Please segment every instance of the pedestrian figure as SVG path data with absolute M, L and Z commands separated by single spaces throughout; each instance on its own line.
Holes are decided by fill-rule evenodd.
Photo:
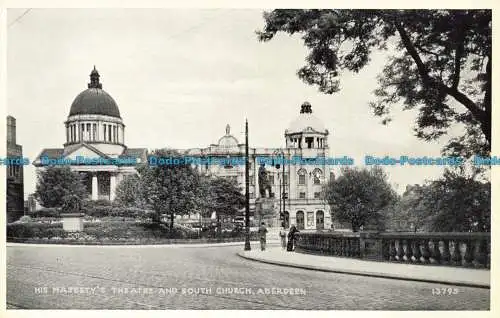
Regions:
M 287 234 L 286 230 L 284 226 L 282 226 L 279 233 L 281 239 L 281 243 L 282 249 L 286 249 L 286 238 Z
M 288 234 L 288 238 L 287 251 L 294 251 L 296 246 L 296 233 L 298 233 L 299 232 L 295 226 L 296 225 L 292 225 Z
M 266 246 L 266 237 L 267 229 L 265 226 L 265 222 L 262 222 L 260 227 L 259 228 L 258 232 L 259 234 L 261 247 L 261 251 L 264 251 Z

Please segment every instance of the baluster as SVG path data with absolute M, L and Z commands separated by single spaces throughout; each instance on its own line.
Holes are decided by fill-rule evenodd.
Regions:
M 402 258 L 407 262 L 411 262 L 412 256 L 412 249 L 411 244 L 412 246 L 411 240 L 405 240 L 405 248 L 406 248 L 404 257 Z
M 466 249 L 464 257 L 464 266 L 468 267 L 472 266 L 472 261 L 474 258 L 474 246 L 472 242 L 473 241 L 468 240 L 464 241 L 464 242 L 466 246 Z
M 336 256 L 340 256 L 341 254 L 340 243 L 341 239 L 340 238 L 336 238 L 335 243 L 335 254 Z
M 345 256 L 345 238 L 343 238 L 341 239 L 340 254 L 341 256 Z
M 450 240 L 443 240 L 443 250 L 441 254 L 441 263 L 445 265 L 449 265 L 450 264 L 450 260 L 451 258 L 449 246 L 450 242 Z
M 458 265 L 458 266 L 462 265 L 462 257 L 460 249 L 460 243 L 458 240 L 454 240 L 453 243 L 454 243 L 453 246 L 454 246 L 452 256 L 451 254 L 451 259 L 454 265 Z
M 420 248 L 420 242 L 418 239 L 413 241 L 413 254 L 412 261 L 416 263 L 419 263 L 422 256 Z
M 398 239 L 397 242 L 397 252 L 396 257 L 397 261 L 402 262 L 403 260 L 404 252 L 403 245 L 403 241 L 402 239 Z
M 441 254 L 439 248 L 439 244 L 440 240 L 439 239 L 436 239 L 432 240 L 432 245 L 433 245 L 431 253 L 431 263 L 434 264 L 439 264 L 441 259 Z
M 429 241 L 426 239 L 424 239 L 422 246 L 422 255 L 421 259 L 422 263 L 427 264 L 431 261 L 429 261 L 430 256 L 429 245 Z
M 396 255 L 395 240 L 391 239 L 389 245 L 389 260 L 391 261 L 395 261 L 396 259 L 395 260 Z
M 474 263 L 475 267 L 479 268 L 483 268 L 487 265 L 486 259 L 487 255 L 486 254 L 486 241 L 483 239 L 479 239 L 477 248 L 474 259 Z

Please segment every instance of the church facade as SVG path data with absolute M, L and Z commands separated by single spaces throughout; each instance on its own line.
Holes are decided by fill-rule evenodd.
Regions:
M 301 105 L 297 116 L 284 132 L 284 148 L 249 148 L 250 188 L 250 210 L 256 221 L 265 219 L 268 226 L 279 227 L 283 220 L 287 227 L 294 223 L 299 229 L 327 229 L 331 227 L 330 208 L 323 198 L 323 187 L 335 174 L 332 167 L 325 162 L 308 162 L 294 161 L 294 158 L 309 158 L 324 159 L 329 157 L 328 132 L 319 118 L 314 115 L 310 104 L 306 102 Z M 90 82 L 87 89 L 80 93 L 73 101 L 65 124 L 66 142 L 62 148 L 46 148 L 42 150 L 33 163 L 38 169 L 44 169 L 53 164 L 68 164 L 72 170 L 83 174 L 90 200 L 114 200 L 117 186 L 125 176 L 136 173 L 135 165 L 148 161 L 148 153 L 146 148 L 127 148 L 125 141 L 125 125 L 115 101 L 102 87 L 99 74 L 94 67 L 90 75 Z M 230 126 L 227 125 L 224 135 L 215 143 L 203 148 L 176 149 L 181 155 L 198 158 L 245 158 L 245 144 L 238 141 L 231 133 Z M 236 180 L 243 193 L 245 190 L 245 164 L 218 165 L 214 164 L 193 165 L 201 173 Z M 88 158 L 97 158 L 102 161 L 98 164 L 90 162 Z M 280 163 L 279 169 L 275 163 Z
M 93 200 L 103 199 L 108 200 L 114 200 L 117 185 L 125 176 L 136 173 L 135 164 L 147 161 L 147 148 L 128 148 L 125 143 L 125 125 L 120 115 L 119 109 L 113 98 L 103 89 L 99 79 L 100 75 L 94 67 L 90 75 L 90 82 L 87 89 L 81 92 L 74 100 L 71 106 L 69 114 L 65 122 L 66 142 L 62 148 L 46 148 L 42 150 L 33 163 L 38 169 L 44 169 L 48 166 L 55 165 L 68 165 L 72 170 L 83 174 L 89 197 Z

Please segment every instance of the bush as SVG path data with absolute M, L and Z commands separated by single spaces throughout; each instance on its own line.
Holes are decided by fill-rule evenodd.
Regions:
M 31 213 L 31 217 L 35 218 L 48 217 L 56 217 L 56 218 L 60 217 L 60 210 L 57 208 L 42 208 L 40 209 L 35 211 Z
M 64 236 L 64 232 L 62 228 L 62 223 L 55 224 L 33 223 L 16 223 L 12 224 L 7 224 L 7 237 L 23 238 L 44 237 L 48 237 L 48 238 L 57 236 L 62 237 Z
M 134 240 L 182 239 L 190 239 L 209 238 L 213 239 L 222 238 L 239 238 L 244 239 L 244 233 L 235 231 L 229 232 L 222 232 L 220 238 L 215 230 L 198 233 L 194 231 L 187 231 L 181 228 L 175 228 L 171 231 L 166 224 L 147 223 L 132 221 L 106 221 L 108 222 L 85 223 L 83 231 L 79 233 L 83 237 L 101 240 L 115 240 L 124 239 L 129 241 Z M 46 224 L 48 223 L 36 223 L 13 223 L 7 225 L 7 238 L 52 238 L 56 237 L 65 238 L 73 238 L 75 234 L 64 232 L 62 223 Z M 251 233 L 251 239 L 255 239 L 258 233 Z
M 27 223 L 32 222 L 32 218 L 30 216 L 26 215 L 23 216 L 18 220 L 22 223 Z

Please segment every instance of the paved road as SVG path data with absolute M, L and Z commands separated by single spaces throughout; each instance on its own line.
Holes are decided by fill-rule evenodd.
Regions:
M 432 294 L 432 288 L 451 288 L 444 285 L 328 273 L 270 265 L 243 259 L 235 254 L 241 247 L 232 246 L 226 247 L 181 248 L 155 247 L 126 248 L 122 247 L 84 247 L 52 246 L 46 247 L 24 246 L 8 246 L 7 251 L 7 308 L 46 309 L 288 309 L 355 310 L 359 309 L 414 310 L 489 310 L 490 293 L 488 289 L 457 287 L 458 294 L 436 296 Z

